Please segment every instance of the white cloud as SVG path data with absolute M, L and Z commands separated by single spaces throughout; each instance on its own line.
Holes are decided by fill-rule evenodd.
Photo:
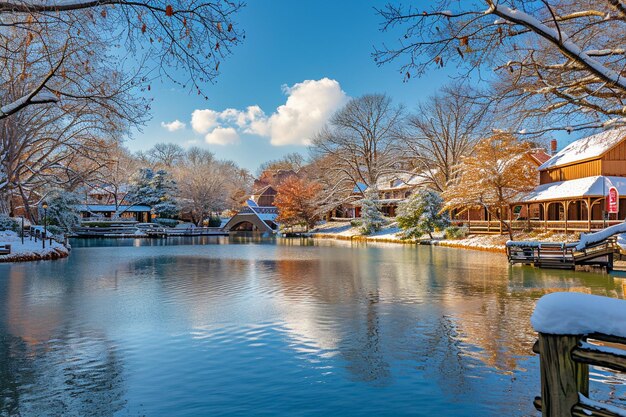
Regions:
M 258 105 L 249 106 L 244 110 L 229 108 L 219 112 L 210 109 L 196 110 L 192 113 L 191 126 L 198 133 L 206 134 L 205 141 L 209 143 L 224 145 L 239 142 L 239 133 L 269 137 L 271 144 L 275 146 L 292 145 L 308 145 L 313 136 L 322 128 L 332 115 L 348 101 L 348 97 L 337 81 L 326 78 L 318 80 L 306 80 L 289 87 L 283 85 L 283 91 L 287 97 L 285 104 L 281 105 L 268 117 Z
M 161 122 L 161 126 L 166 129 L 170 132 L 172 132 L 186 128 L 186 124 L 178 120 L 174 120 L 174 121 L 169 123 Z
M 278 107 L 268 120 L 270 141 L 274 146 L 288 145 L 308 145 L 313 136 L 319 131 L 333 114 L 347 102 L 348 98 L 345 92 L 341 88 L 338 82 L 327 78 L 317 80 L 307 80 L 289 87 L 284 86 L 283 90 L 288 96 L 286 103 Z
M 193 111 L 191 119 L 191 125 L 194 130 L 199 133 L 207 133 L 213 128 L 219 126 L 218 121 L 219 113 L 215 111 L 209 109 L 199 110 L 199 109 Z
M 239 136 L 236 130 L 232 127 L 217 127 L 212 131 L 206 134 L 205 141 L 207 144 L 211 144 L 223 146 L 234 144 L 239 142 Z

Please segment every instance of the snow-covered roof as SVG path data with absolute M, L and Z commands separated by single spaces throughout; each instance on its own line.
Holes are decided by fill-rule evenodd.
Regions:
M 520 202 L 534 202 L 585 197 L 600 197 L 606 194 L 611 186 L 616 187 L 620 195 L 626 195 L 626 177 L 620 177 L 593 176 L 573 180 L 556 182 L 540 185 L 531 192 L 526 195 Z
M 626 138 L 626 126 L 614 129 L 605 131 L 588 137 L 582 138 L 571 143 L 544 163 L 537 168 L 540 170 L 551 168 L 589 159 L 599 157 L 608 151 Z
M 411 188 L 424 184 L 427 180 L 428 172 L 412 173 L 403 172 L 401 173 L 391 174 L 381 177 L 377 182 L 377 187 L 378 191 L 391 191 L 400 189 Z
M 116 207 L 112 204 L 82 204 L 74 206 L 78 211 L 95 212 L 116 212 Z M 131 206 L 127 205 L 119 205 L 117 211 L 120 212 L 149 212 L 151 209 L 151 207 L 146 205 L 135 205 Z

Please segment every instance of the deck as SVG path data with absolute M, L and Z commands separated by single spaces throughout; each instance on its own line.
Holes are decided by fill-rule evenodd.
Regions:
M 520 264 L 531 265 L 542 268 L 565 269 L 574 269 L 578 266 L 588 265 L 593 266 L 604 267 L 609 271 L 613 269 L 614 260 L 620 260 L 624 255 L 618 244 L 617 246 L 616 238 L 613 236 L 607 239 L 579 250 L 576 249 L 577 243 L 528 242 L 507 242 L 507 255 L 508 259 L 511 264 Z

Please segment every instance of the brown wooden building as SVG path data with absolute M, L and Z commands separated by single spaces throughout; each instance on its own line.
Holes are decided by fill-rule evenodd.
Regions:
M 626 217 L 626 128 L 618 128 L 580 139 L 571 143 L 539 167 L 540 185 L 518 204 L 524 208 L 531 214 L 528 220 L 540 223 L 534 225 L 548 229 L 570 231 L 586 231 L 605 227 L 610 224 L 623 221 Z M 606 197 L 611 187 L 615 187 L 620 194 L 618 214 L 606 215 Z

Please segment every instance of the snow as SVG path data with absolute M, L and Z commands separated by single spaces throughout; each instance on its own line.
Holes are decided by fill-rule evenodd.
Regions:
M 571 292 L 557 292 L 543 296 L 537 303 L 531 318 L 531 323 L 535 331 L 548 334 L 577 335 L 584 335 L 596 333 L 621 337 L 626 337 L 626 301 L 607 297 Z
M 616 406 L 609 404 L 597 401 L 590 399 L 582 394 L 579 393 L 579 403 L 588 407 L 593 408 L 599 410 L 606 410 L 619 416 L 626 417 L 626 410 Z
M 531 192 L 525 195 L 520 202 L 532 202 L 547 201 L 585 197 L 601 197 L 607 193 L 610 187 L 616 187 L 620 195 L 626 195 L 626 178 L 622 177 L 604 176 L 592 176 L 573 180 L 556 182 L 540 185 Z
M 559 166 L 600 156 L 626 138 L 626 127 L 621 127 L 602 132 L 591 136 L 580 139 L 571 143 L 539 167 L 538 169 L 541 170 Z
M 7 261 L 24 259 L 26 258 L 39 259 L 55 255 L 67 256 L 69 254 L 69 250 L 63 245 L 55 241 L 50 244 L 50 240 L 47 240 L 45 249 L 43 249 L 41 240 L 34 241 L 27 238 L 24 239 L 24 244 L 21 243 L 21 239 L 15 232 L 9 231 L 0 231 L 0 246 L 11 244 L 11 254 L 7 255 L 0 255 L 0 261 Z
M 576 246 L 576 250 L 582 250 L 589 245 L 603 241 L 612 236 L 617 234 L 626 233 L 626 223 L 621 223 L 616 225 L 610 226 L 600 231 L 592 233 L 581 234 L 580 241 L 578 245 Z
M 553 242 L 531 241 L 513 241 L 509 240 L 504 244 L 508 247 L 518 247 L 541 248 L 543 244 L 543 246 L 548 246 L 553 247 L 557 244 L 560 244 L 562 248 L 575 247 L 578 243 Z
M 579 342 L 580 347 L 584 349 L 613 355 L 618 356 L 622 356 L 622 357 L 626 355 L 626 353 L 623 349 L 600 345 L 593 344 L 586 341 Z
M 538 35 L 558 45 L 563 50 L 566 55 L 577 57 L 579 62 L 595 73 L 609 82 L 623 89 L 626 89 L 626 79 L 616 71 L 606 67 L 596 60 L 587 55 L 579 46 L 572 42 L 562 29 L 558 31 L 546 25 L 534 17 L 518 9 L 512 9 L 504 5 L 493 3 L 485 13 L 493 13 L 508 20 L 532 29 Z
M 10 114 L 14 112 L 21 107 L 25 106 L 29 103 L 38 104 L 53 102 L 58 101 L 58 98 L 52 93 L 46 90 L 45 90 L 35 94 L 31 93 L 24 96 L 4 106 L 0 107 L 0 115 Z

